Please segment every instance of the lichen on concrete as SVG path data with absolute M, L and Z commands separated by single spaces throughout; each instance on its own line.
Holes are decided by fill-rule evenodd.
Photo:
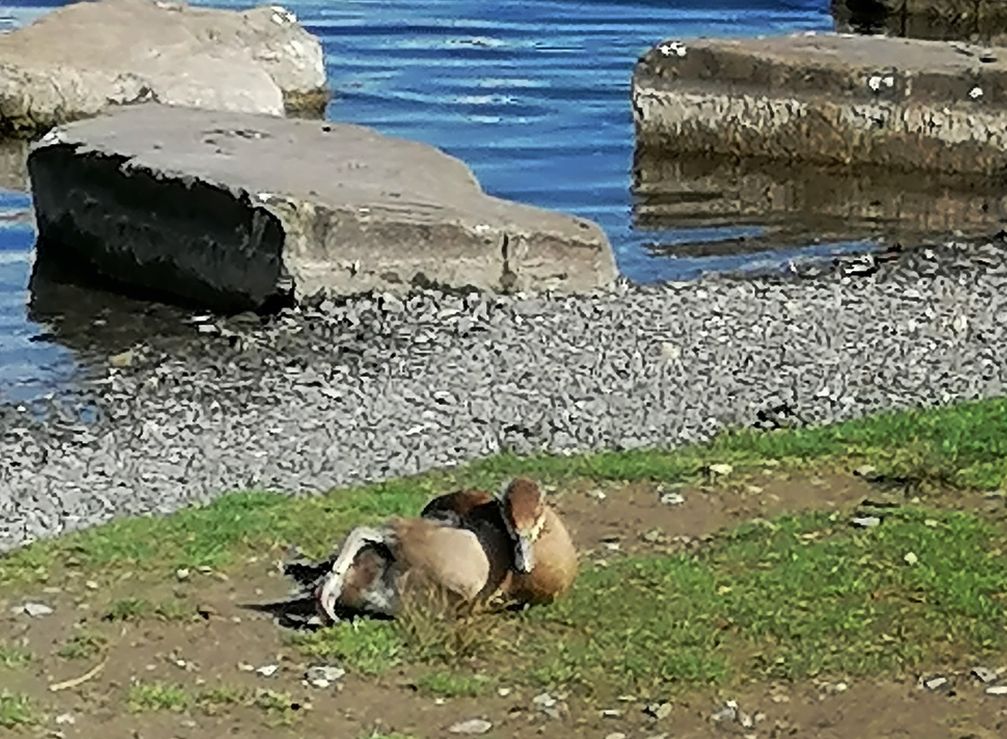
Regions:
M 1007 167 L 1007 59 L 983 61 L 936 42 L 878 38 L 847 38 L 831 34 L 740 40 L 702 40 L 690 43 L 686 55 L 667 53 L 668 41 L 655 47 L 639 61 L 633 78 L 633 104 L 638 140 L 642 147 L 681 153 L 711 154 L 825 164 L 876 165 L 895 169 L 997 175 Z

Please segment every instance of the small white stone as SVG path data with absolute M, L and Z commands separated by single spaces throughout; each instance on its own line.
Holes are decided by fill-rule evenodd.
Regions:
M 675 492 L 661 494 L 660 502 L 665 505 L 674 506 L 685 504 L 685 499 L 682 494 Z
M 670 342 L 662 342 L 660 346 L 662 357 L 668 360 L 676 360 L 680 358 L 682 354 L 681 348 L 678 346 Z
M 998 686 L 991 686 L 985 689 L 986 694 L 990 695 L 994 695 L 998 696 L 1007 695 L 1007 685 L 1000 685 Z
M 996 671 L 990 669 L 982 666 L 977 666 L 972 669 L 971 674 L 983 683 L 990 683 L 997 679 L 998 675 Z
M 279 668 L 278 665 L 272 664 L 266 665 L 260 667 L 255 670 L 260 676 L 267 677 L 271 677 L 276 674 Z
M 475 735 L 484 734 L 492 728 L 492 723 L 483 719 L 471 719 L 466 721 L 460 722 L 453 725 L 449 728 L 449 732 L 453 734 L 458 734 Z
M 946 686 L 948 683 L 948 679 L 942 676 L 937 676 L 924 681 L 924 685 L 928 690 L 935 691 Z
M 976 100 L 982 97 L 984 93 L 982 89 L 977 85 L 970 90 L 969 95 L 970 99 Z
M 534 697 L 532 701 L 535 706 L 542 708 L 550 708 L 556 705 L 557 701 L 555 698 L 548 693 L 543 693 Z
M 24 614 L 34 618 L 38 618 L 50 615 L 54 612 L 52 608 L 44 604 L 31 602 L 27 602 L 22 605 L 14 608 L 11 611 L 16 614 Z
M 74 725 L 76 721 L 75 717 L 69 713 L 63 713 L 55 717 L 55 723 L 58 725 Z

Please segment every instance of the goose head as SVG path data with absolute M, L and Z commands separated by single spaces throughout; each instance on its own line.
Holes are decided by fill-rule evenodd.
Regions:
M 526 478 L 517 478 L 507 482 L 500 491 L 497 499 L 506 528 L 514 547 L 514 562 L 516 571 L 526 574 L 531 572 L 536 565 L 534 547 L 545 526 L 546 506 L 543 493 L 535 482 Z

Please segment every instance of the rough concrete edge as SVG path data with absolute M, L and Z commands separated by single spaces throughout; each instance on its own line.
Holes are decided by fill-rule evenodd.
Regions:
M 58 126 L 54 126 L 42 138 L 29 144 L 26 160 L 26 170 L 31 184 L 31 162 L 36 153 L 53 147 L 66 147 L 76 157 L 89 155 L 114 162 L 116 169 L 143 174 L 156 181 L 183 183 L 187 185 L 196 182 L 208 188 L 225 193 L 234 200 L 239 207 L 247 208 L 250 214 L 260 211 L 277 222 L 285 240 L 287 236 L 286 225 L 281 215 L 265 205 L 261 194 L 251 192 L 244 188 L 210 178 L 166 167 L 153 169 L 134 156 L 111 151 L 71 138 Z M 273 305 L 281 307 L 289 303 L 294 294 L 294 286 L 290 275 L 281 257 L 280 271 L 274 284 L 272 293 L 262 301 L 251 301 L 239 308 L 212 308 L 226 312 L 253 309 L 258 310 Z M 137 289 L 147 294 L 156 290 L 125 283 L 116 277 L 106 274 L 92 265 L 93 275 L 79 275 L 85 279 L 91 278 L 100 286 L 106 286 L 127 291 Z M 35 194 L 36 188 L 32 187 L 33 202 L 32 206 L 36 213 L 37 243 L 41 244 L 45 238 L 44 225 L 39 217 Z M 170 292 L 156 294 L 166 299 L 185 302 L 186 297 Z M 35 248 L 36 266 L 39 266 L 38 254 Z M 279 257 L 284 253 L 281 243 Z
M 289 117 L 294 117 L 323 120 L 328 105 L 335 96 L 329 86 L 308 91 L 294 90 L 282 90 L 285 113 Z

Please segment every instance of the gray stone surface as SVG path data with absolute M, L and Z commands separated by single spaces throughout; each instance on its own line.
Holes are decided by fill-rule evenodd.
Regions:
M 318 112 L 328 99 L 321 43 L 298 25 L 293 15 L 281 7 L 259 7 L 241 12 L 193 7 L 180 2 L 155 2 L 151 0 L 99 0 L 74 3 L 46 14 L 25 27 L 0 35 L 0 135 L 29 137 L 65 121 L 91 116 L 114 106 L 149 100 L 170 104 L 282 115 L 285 110 Z
M 1000 175 L 1007 167 L 1007 53 L 998 48 L 991 51 L 964 44 L 894 38 L 810 34 L 750 39 L 706 39 L 662 42 L 642 57 L 634 72 L 632 96 L 639 146 L 675 154 L 696 153 L 834 165 L 877 166 L 895 170 Z
M 601 228 L 585 220 L 487 196 L 465 164 L 428 145 L 384 136 L 360 126 L 162 106 L 148 103 L 63 127 L 34 146 L 28 160 L 39 227 L 39 259 L 77 260 L 126 285 L 163 293 L 192 303 L 226 309 L 256 307 L 291 292 L 299 299 L 320 293 L 349 294 L 377 289 L 402 291 L 416 280 L 455 287 L 580 290 L 611 284 L 616 275 L 612 251 Z
M 942 247 L 908 254 L 864 276 L 845 266 L 812 279 L 736 281 L 721 279 L 571 296 L 447 296 L 430 291 L 405 297 L 382 295 L 285 312 L 274 319 L 195 317 L 171 340 L 149 329 L 129 368 L 104 367 L 77 396 L 60 397 L 40 409 L 0 406 L 0 549 L 127 514 L 173 510 L 242 487 L 304 493 L 448 465 L 499 452 L 572 451 L 674 445 L 708 438 L 727 425 L 803 424 L 849 419 L 868 412 L 1003 395 L 1007 370 L 1007 261 L 1003 245 Z M 82 320 L 80 306 L 46 322 L 58 337 L 65 322 Z M 98 417 L 89 424 L 80 419 L 87 407 Z

